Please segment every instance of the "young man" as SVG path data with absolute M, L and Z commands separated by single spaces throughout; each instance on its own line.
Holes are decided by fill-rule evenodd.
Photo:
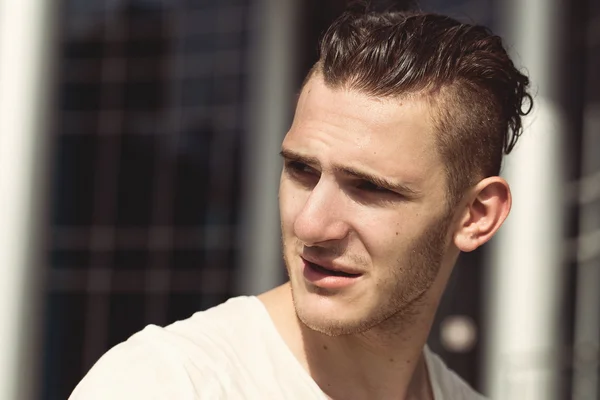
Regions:
M 320 59 L 310 72 L 302 89 L 292 125 L 281 146 L 284 163 L 279 190 L 283 249 L 290 282 L 257 297 L 239 297 L 166 328 L 150 326 L 106 354 L 77 387 L 70 399 L 478 399 L 482 398 L 451 371 L 425 345 L 438 304 L 459 253 L 476 249 L 492 237 L 508 215 L 511 203 L 509 185 L 498 175 L 503 153 L 509 153 L 520 134 L 523 106 L 531 106 L 527 78 L 514 68 L 499 39 L 484 28 L 460 23 L 447 17 L 429 14 L 388 12 L 359 14 L 347 13 L 334 22 L 322 40 Z

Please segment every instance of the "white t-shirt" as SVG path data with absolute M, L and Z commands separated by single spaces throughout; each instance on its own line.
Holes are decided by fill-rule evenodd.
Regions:
M 300 364 L 279 334 L 262 302 L 257 297 L 235 297 L 220 305 L 163 328 L 151 325 L 109 351 L 97 362 L 72 393 L 70 400 L 89 400 L 208 399 L 311 399 L 326 400 L 326 396 L 304 368 Z M 435 400 L 483 400 L 463 380 L 445 366 L 439 357 L 425 348 L 425 356 Z

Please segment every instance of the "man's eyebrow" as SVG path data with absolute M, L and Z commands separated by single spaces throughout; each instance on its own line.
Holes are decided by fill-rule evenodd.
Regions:
M 303 155 L 294 152 L 286 149 L 282 149 L 279 154 L 285 159 L 291 161 L 300 162 L 309 165 L 321 165 L 317 158 Z
M 408 196 L 418 197 L 421 193 L 417 190 L 408 185 L 390 180 L 380 176 L 348 166 L 334 166 L 333 171 L 347 176 L 351 176 L 355 178 L 370 182 L 380 187 L 401 193 Z M 320 163 L 317 158 L 303 155 L 283 148 L 279 154 L 286 160 L 298 162 L 308 165 L 315 165 L 319 167 Z
M 354 177 L 374 184 L 383 188 L 398 192 L 410 196 L 419 196 L 420 192 L 408 185 L 390 180 L 386 178 L 379 176 L 373 174 L 365 171 L 361 171 L 352 167 L 345 167 L 337 166 L 333 169 L 340 173 Z

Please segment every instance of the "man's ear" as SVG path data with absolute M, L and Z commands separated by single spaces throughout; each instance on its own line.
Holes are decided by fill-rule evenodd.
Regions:
M 503 178 L 496 176 L 484 179 L 471 189 L 470 195 L 466 197 L 467 200 L 465 204 L 456 230 L 454 236 L 454 242 L 458 249 L 464 252 L 469 252 L 474 250 L 488 241 L 498 230 L 508 215 L 511 207 L 512 198 L 508 184 Z

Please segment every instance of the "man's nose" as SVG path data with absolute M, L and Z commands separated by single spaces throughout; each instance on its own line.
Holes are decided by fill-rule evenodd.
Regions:
M 346 212 L 345 208 L 346 199 L 344 194 L 335 182 L 325 181 L 321 179 L 318 184 L 314 187 L 303 208 L 297 216 L 294 225 L 295 236 L 305 245 L 312 246 L 330 241 L 343 239 L 349 234 L 349 225 L 345 217 Z

